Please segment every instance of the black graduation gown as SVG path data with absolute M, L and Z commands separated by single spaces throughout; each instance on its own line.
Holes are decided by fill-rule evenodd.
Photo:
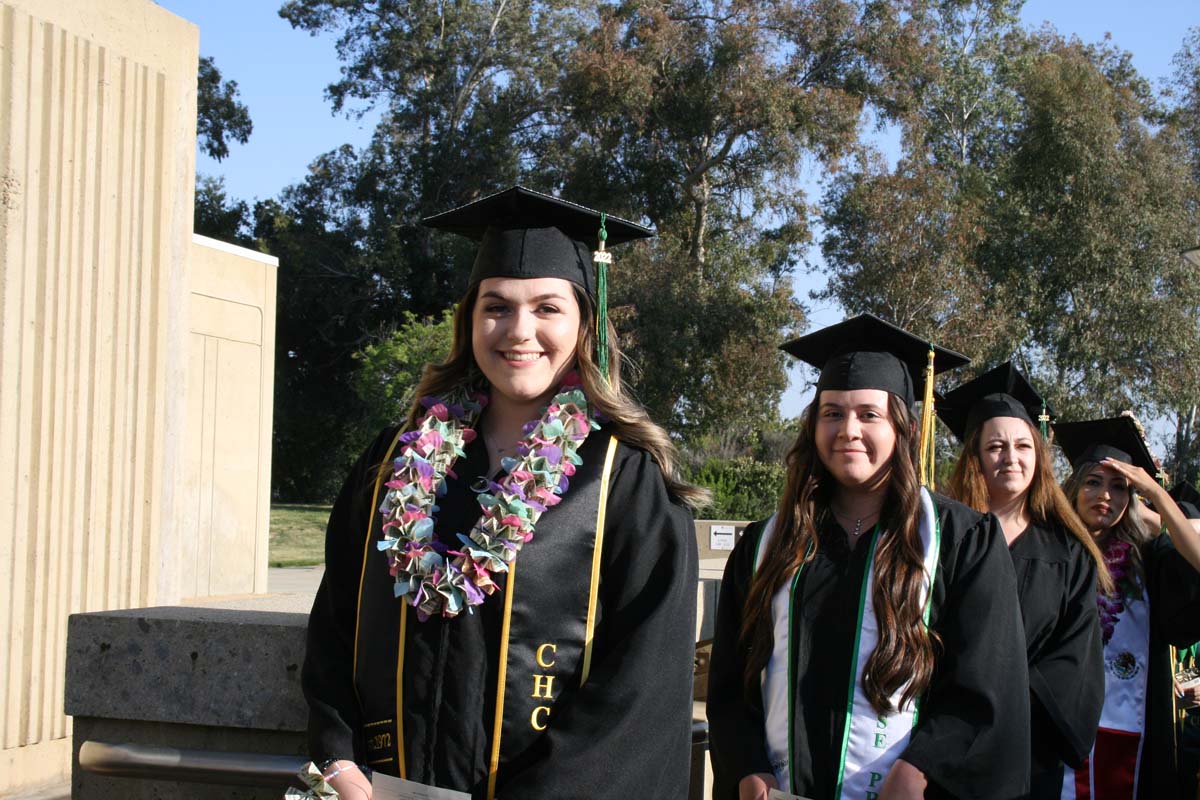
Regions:
M 1011 544 L 1010 551 L 1015 571 L 1027 647 L 1031 696 L 1031 798 L 1056 800 L 1061 796 L 1064 762 L 1076 768 L 1082 764 L 1094 742 L 1104 698 L 1102 639 L 1096 605 L 1096 565 L 1082 544 L 1059 526 L 1032 524 Z
M 687 797 L 698 558 L 691 515 L 669 497 L 658 467 L 646 452 L 619 444 L 611 467 L 590 670 L 582 687 L 578 657 L 571 666 L 564 641 L 557 651 L 545 648 L 536 624 L 519 636 L 515 622 L 507 654 L 511 685 L 506 695 L 503 742 L 522 741 L 520 752 L 501 751 L 495 794 L 501 798 Z M 302 683 L 310 706 L 309 745 L 312 759 L 351 758 L 386 773 L 487 797 L 507 585 L 470 613 L 420 622 L 411 608 L 405 610 L 403 653 L 400 657 L 401 601 L 393 598 L 386 557 L 374 546 L 382 537 L 373 484 L 399 429 L 385 430 L 357 461 L 332 510 L 326 540 L 326 571 L 312 609 Z M 584 461 L 560 504 L 545 512 L 517 560 L 516 596 L 536 585 L 552 598 L 565 580 L 539 567 L 549 560 L 581 561 L 590 575 L 592 556 L 556 548 L 582 526 L 589 542 L 594 538 L 599 479 L 611 436 L 608 426 L 592 433 L 578 452 Z M 481 511 L 471 486 L 487 469 L 487 453 L 480 438 L 468 446 L 439 502 L 434 532 L 440 540 L 458 545 L 455 534 L 469 532 Z M 564 626 L 556 603 L 544 602 L 521 612 L 553 629 Z M 546 676 L 510 674 L 514 657 Z M 536 710 L 542 694 L 553 687 L 553 714 Z
M 1168 534 L 1163 533 L 1141 548 L 1150 599 L 1150 638 L 1145 739 L 1138 779 L 1138 800 L 1174 800 L 1180 796 L 1175 737 L 1176 729 L 1170 646 L 1185 647 L 1200 639 L 1200 576 L 1175 549 Z
M 1025 649 L 1012 566 L 998 522 L 946 497 L 936 496 L 942 538 L 929 622 L 945 648 L 937 660 L 933 682 L 921 703 L 919 720 L 902 758 L 924 772 L 930 784 L 926 797 L 1011 798 L 1021 795 L 1028 785 L 1029 710 Z M 794 627 L 796 692 L 795 762 L 791 766 L 799 794 L 814 800 L 829 800 L 835 788 L 841 739 L 846 720 L 846 676 L 850 673 L 859 595 L 870 545 L 864 535 L 852 552 L 841 529 L 831 523 L 821 530 L 817 552 L 801 574 Z M 737 642 L 758 541 L 764 526 L 760 521 L 748 529 L 730 557 L 722 581 L 710 669 L 707 706 L 716 799 L 736 798 L 739 779 L 754 772 L 772 773 L 766 747 L 761 685 L 755 680 L 747 698 L 743 691 L 744 652 Z

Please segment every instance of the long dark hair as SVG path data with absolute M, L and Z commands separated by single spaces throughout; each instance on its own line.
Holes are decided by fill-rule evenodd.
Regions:
M 1089 556 L 1096 563 L 1098 588 L 1108 594 L 1113 590 L 1113 583 L 1099 546 L 1089 533 L 1076 512 L 1074 503 L 1057 483 L 1052 468 L 1052 456 L 1048 442 L 1035 427 L 1023 419 L 1034 444 L 1036 461 L 1033 477 L 1026 493 L 1026 507 L 1032 520 L 1041 525 L 1057 524 L 1080 542 Z M 967 435 L 962 452 L 953 470 L 949 488 L 951 496 L 978 511 L 985 513 L 989 510 L 990 501 L 979 455 L 982 441 L 982 425 L 978 425 Z
M 1130 544 L 1129 558 L 1132 569 L 1126 580 L 1122 581 L 1122 588 L 1140 597 L 1141 587 L 1145 586 L 1145 576 L 1140 547 L 1151 539 L 1151 534 L 1140 520 L 1136 520 L 1135 505 L 1139 501 L 1133 486 L 1128 485 L 1129 501 L 1124 512 L 1112 526 L 1097 535 L 1097 548 L 1113 539 Z M 1090 473 L 1100 467 L 1099 462 L 1081 462 L 1062 485 L 1064 493 L 1074 509 L 1085 482 Z M 1108 592 L 1112 593 L 1114 588 L 1110 579 Z
M 917 602 L 925 576 L 919 527 L 920 491 L 916 462 L 919 442 L 908 407 L 896 395 L 888 393 L 889 418 L 896 434 L 895 450 L 891 456 L 874 565 L 873 604 L 879 626 L 879 639 L 866 664 L 862 679 L 865 693 L 877 713 L 892 710 L 891 695 L 903 686 L 902 706 L 926 691 L 933 675 L 937 637 L 924 623 L 924 608 Z M 746 597 L 740 644 L 749 651 L 743 678 L 748 691 L 769 659 L 773 648 L 772 598 L 816 550 L 818 528 L 828 522 L 830 502 L 836 483 L 818 457 L 815 441 L 819 395 L 804 412 L 800 434 L 787 457 L 787 481 L 776 515 L 774 533 Z
M 580 329 L 576 352 L 576 365 L 585 393 L 592 408 L 610 420 L 619 439 L 626 444 L 647 451 L 659 466 L 669 492 L 694 510 L 710 503 L 710 491 L 686 482 L 678 475 L 678 451 L 667 433 L 650 419 L 643 407 L 626 392 L 621 377 L 622 358 L 615 329 L 608 321 L 609 365 L 608 381 L 604 381 L 594 356 L 596 345 L 595 304 L 580 288 L 572 284 L 580 310 Z M 476 283 L 456 307 L 453 323 L 453 339 L 449 355 L 442 363 L 427 365 L 414 394 L 414 401 L 409 410 L 406 427 L 412 430 L 425 411 L 419 399 L 428 396 L 445 396 L 465 386 L 483 386 L 487 383 L 475 361 L 472 349 L 472 319 L 479 288 Z

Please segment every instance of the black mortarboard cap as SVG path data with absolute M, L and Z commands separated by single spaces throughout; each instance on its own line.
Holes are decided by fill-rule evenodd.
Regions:
M 832 390 L 880 389 L 899 395 L 910 407 L 924 391 L 924 379 L 930 346 L 929 342 L 871 314 L 862 314 L 855 317 L 787 342 L 780 347 L 795 357 L 821 370 L 816 391 Z M 938 373 L 967 364 L 970 360 L 961 354 L 935 346 L 934 371 Z
M 1098 462 L 1107 458 L 1142 467 L 1149 475 L 1156 476 L 1158 469 L 1141 433 L 1133 419 L 1127 415 L 1104 419 L 1054 424 L 1055 439 L 1062 448 L 1074 468 L 1083 463 Z
M 1044 399 L 1020 372 L 1008 361 L 953 389 L 939 400 L 936 408 L 938 415 L 956 437 L 963 441 L 983 422 L 996 417 L 1015 417 L 1038 427 L 1037 419 L 1042 413 Z M 1045 404 L 1046 415 L 1053 417 L 1053 410 Z
M 564 278 L 580 286 L 593 298 L 597 294 L 592 251 L 598 249 L 601 212 L 520 186 L 515 186 L 451 210 L 423 219 L 424 225 L 464 236 L 480 243 L 468 283 L 474 285 L 489 277 L 541 278 L 546 277 Z M 655 235 L 652 229 L 605 214 L 606 244 L 612 246 Z
M 1200 493 L 1193 484 L 1185 482 L 1180 482 L 1173 487 L 1169 493 L 1183 511 L 1188 519 L 1200 519 Z

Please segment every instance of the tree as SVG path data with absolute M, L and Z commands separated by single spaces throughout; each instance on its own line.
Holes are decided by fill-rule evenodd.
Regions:
M 1023 116 L 1013 135 L 1014 150 L 996 206 L 983 259 L 993 281 L 1009 287 L 1026 300 L 1019 311 L 1029 331 L 1018 352 L 1046 383 L 1062 414 L 1114 414 L 1126 408 L 1149 417 L 1171 408 L 1200 382 L 1200 332 L 1196 325 L 1200 288 L 1178 255 L 1195 237 L 1197 188 L 1179 138 L 1171 128 L 1152 129 L 1159 112 L 1147 83 L 1134 71 L 1128 55 L 1108 45 L 1087 46 L 1044 32 L 1035 41 L 1038 52 L 1020 81 Z
M 841 300 L 852 311 L 874 311 L 976 358 L 981 370 L 1012 356 L 1039 384 L 1065 419 L 1134 410 L 1146 417 L 1168 412 L 1193 393 L 1200 378 L 1200 336 L 1196 324 L 1200 286 L 1188 274 L 1177 254 L 1196 235 L 1196 188 L 1179 134 L 1172 126 L 1155 127 L 1163 112 L 1125 54 L 1106 43 L 1089 47 L 1046 30 L 1030 35 L 1005 34 L 1005 94 L 988 101 L 999 112 L 985 116 L 974 140 L 990 143 L 966 164 L 946 154 L 958 128 L 950 118 L 941 132 L 931 127 L 939 115 L 917 107 L 905 108 L 907 124 L 924 135 L 904 137 L 905 154 L 893 172 L 871 163 L 837 179 L 827 197 L 825 250 L 832 278 L 823 296 Z M 928 80 L 960 80 L 956 70 L 930 70 Z M 927 90 L 913 98 L 954 96 L 953 90 Z
M 352 381 L 356 392 L 366 406 L 370 428 L 377 428 L 404 420 L 414 398 L 413 392 L 427 363 L 441 363 L 449 353 L 453 337 L 453 310 L 447 310 L 438 318 L 419 318 L 410 312 L 405 314 L 401 325 L 393 332 L 368 345 L 355 355 L 360 363 Z
M 556 141 L 542 142 L 537 167 L 564 175 L 572 194 L 593 201 L 616 197 L 644 213 L 660 232 L 657 244 L 620 256 L 613 288 L 628 352 L 643 368 L 631 381 L 653 415 L 681 435 L 694 438 L 726 425 L 749 430 L 773 414 L 786 383 L 783 358 L 776 348 L 786 334 L 802 325 L 803 311 L 792 299 L 790 276 L 809 237 L 808 210 L 798 178 L 802 159 L 811 155 L 833 164 L 854 144 L 861 99 L 855 91 L 861 69 L 857 43 L 857 6 L 837 0 L 806 2 L 632 2 L 601 7 L 598 21 L 573 53 L 562 82 L 563 108 L 568 110 Z
M 557 65 L 570 43 L 576 19 L 572 3 L 565 0 L 497 0 L 474 3 L 412 3 L 395 0 L 289 0 L 279 11 L 293 26 L 313 33 L 336 32 L 338 55 L 344 63 L 341 79 L 327 87 L 335 112 L 361 102 L 360 111 L 380 104 L 385 112 L 370 146 L 361 155 L 361 171 L 348 199 L 359 208 L 367 223 L 367 252 L 375 264 L 384 291 L 392 294 L 397 314 L 407 309 L 422 315 L 438 313 L 464 290 L 470 249 L 421 227 L 418 220 L 517 181 L 527 141 L 536 136 L 552 103 Z
M 195 193 L 194 224 L 193 229 L 195 233 L 248 247 L 254 247 L 254 240 L 250 232 L 251 212 L 246 201 L 230 199 L 227 194 L 223 177 L 197 176 Z
M 260 201 L 254 208 L 254 236 L 261 249 L 277 256 L 281 263 L 277 283 L 277 317 L 273 476 L 273 494 L 287 502 L 317 502 L 332 499 L 351 463 L 375 431 L 364 430 L 368 413 L 353 388 L 354 354 L 371 341 L 372 333 L 385 330 L 393 314 L 363 249 L 364 226 L 357 209 L 341 201 L 357 173 L 357 158 L 352 147 L 347 146 L 317 158 L 303 183 L 285 189 L 278 200 Z
M 238 100 L 239 93 L 236 81 L 230 80 L 222 81 L 222 76 L 212 57 L 201 57 L 199 61 L 197 104 L 197 132 L 198 142 L 202 150 L 217 161 L 222 160 L 229 155 L 228 140 L 245 144 L 252 132 L 253 126 L 247 107 Z

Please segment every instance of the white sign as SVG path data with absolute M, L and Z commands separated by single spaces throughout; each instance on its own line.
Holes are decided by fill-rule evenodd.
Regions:
M 470 794 L 463 792 L 438 788 L 378 773 L 374 773 L 372 780 L 373 800 L 470 800 Z
M 715 551 L 718 550 L 733 550 L 735 543 L 735 528 L 731 525 L 714 525 L 710 527 L 710 549 Z

